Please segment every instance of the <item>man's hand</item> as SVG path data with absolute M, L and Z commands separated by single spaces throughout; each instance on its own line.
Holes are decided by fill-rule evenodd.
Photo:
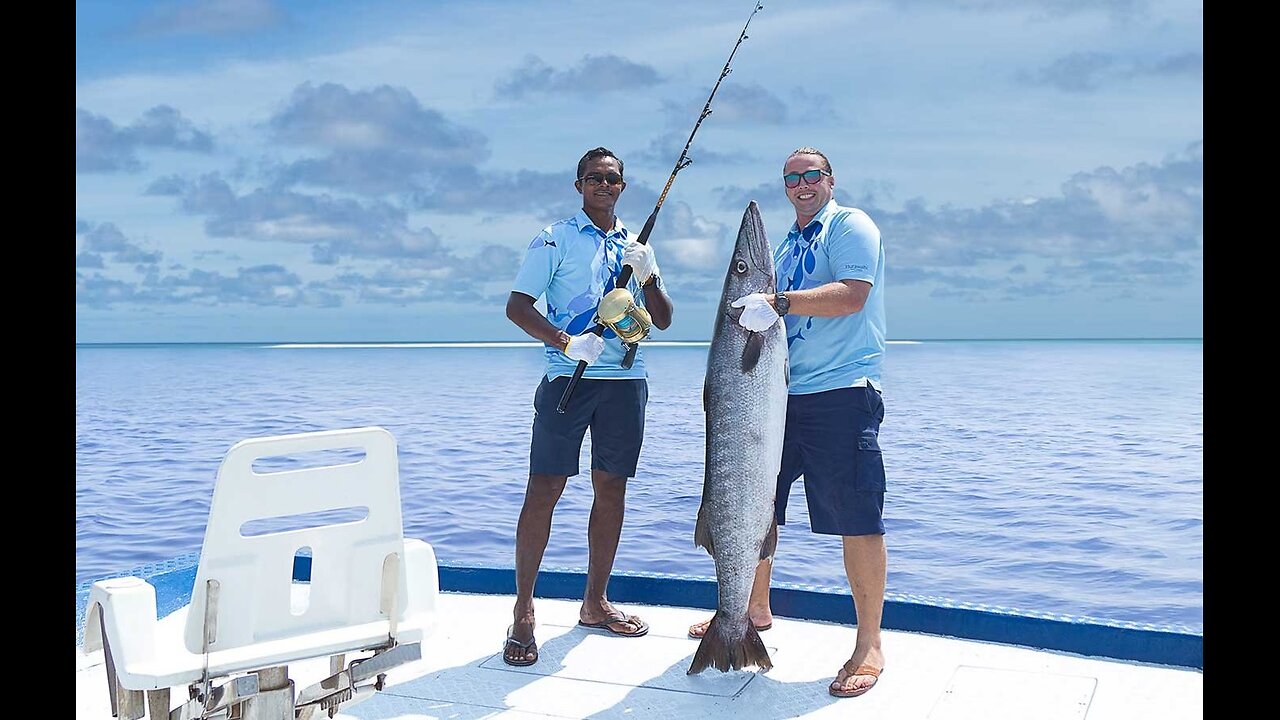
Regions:
M 763 332 L 771 327 L 780 317 L 769 302 L 769 295 L 762 293 L 754 293 L 742 297 L 731 303 L 731 307 L 744 309 L 738 320 L 741 326 L 752 332 Z
M 570 358 L 577 361 L 585 361 L 588 365 L 593 364 L 604 350 L 605 344 L 602 337 L 590 331 L 580 335 L 572 336 L 566 346 L 564 353 Z
M 643 244 L 633 239 L 624 249 L 622 259 L 622 264 L 633 266 L 633 276 L 640 285 L 644 284 L 653 273 L 655 266 L 654 254 L 652 248 L 647 244 Z

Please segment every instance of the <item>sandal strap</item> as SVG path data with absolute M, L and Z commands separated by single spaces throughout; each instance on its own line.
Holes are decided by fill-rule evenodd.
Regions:
M 536 637 L 532 637 L 527 641 L 523 642 L 515 638 L 513 634 L 514 625 L 508 629 L 506 640 L 507 645 L 513 644 L 524 650 L 528 650 L 536 641 Z
M 842 670 L 846 673 L 846 678 L 854 676 L 870 676 L 878 678 L 884 668 L 879 668 L 866 664 L 861 664 L 855 669 L 850 671 L 848 667 L 849 662 L 848 661 L 842 666 Z

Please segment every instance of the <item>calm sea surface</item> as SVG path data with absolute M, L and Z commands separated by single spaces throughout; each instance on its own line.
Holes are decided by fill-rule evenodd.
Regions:
M 1203 344 L 1199 341 L 941 341 L 889 345 L 884 380 L 886 413 L 881 439 L 889 481 L 886 514 L 890 596 L 921 596 L 1036 612 L 1203 630 Z M 199 551 L 218 465 L 232 444 L 250 437 L 371 425 L 387 427 L 398 439 L 406 535 L 430 541 L 442 564 L 512 566 L 514 526 L 524 491 L 534 388 L 542 371 L 541 351 L 533 346 L 334 347 L 160 345 L 152 346 L 79 346 L 76 351 L 76 584 Z M 627 514 L 614 570 L 714 577 L 713 560 L 691 542 L 702 482 L 705 435 L 700 397 L 708 347 L 645 344 L 651 392 L 646 435 L 637 476 L 629 484 Z M 847 589 L 838 538 L 810 534 L 801 483 L 796 483 L 773 574 L 781 582 Z M 544 568 L 585 569 L 590 483 L 586 474 L 571 479 L 556 512 Z

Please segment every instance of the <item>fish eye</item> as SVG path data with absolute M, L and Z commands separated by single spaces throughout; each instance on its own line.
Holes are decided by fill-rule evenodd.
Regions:
M 737 259 L 735 266 L 735 270 L 738 274 L 742 274 L 746 272 L 748 268 L 747 264 L 743 259 Z

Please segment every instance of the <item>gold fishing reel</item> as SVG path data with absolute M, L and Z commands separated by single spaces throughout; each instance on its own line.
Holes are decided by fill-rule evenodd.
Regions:
M 633 295 L 624 287 L 617 287 L 603 297 L 597 308 L 597 318 L 601 324 L 613 330 L 624 343 L 635 344 L 647 337 L 652 325 L 652 319 L 646 309 L 636 304 Z

